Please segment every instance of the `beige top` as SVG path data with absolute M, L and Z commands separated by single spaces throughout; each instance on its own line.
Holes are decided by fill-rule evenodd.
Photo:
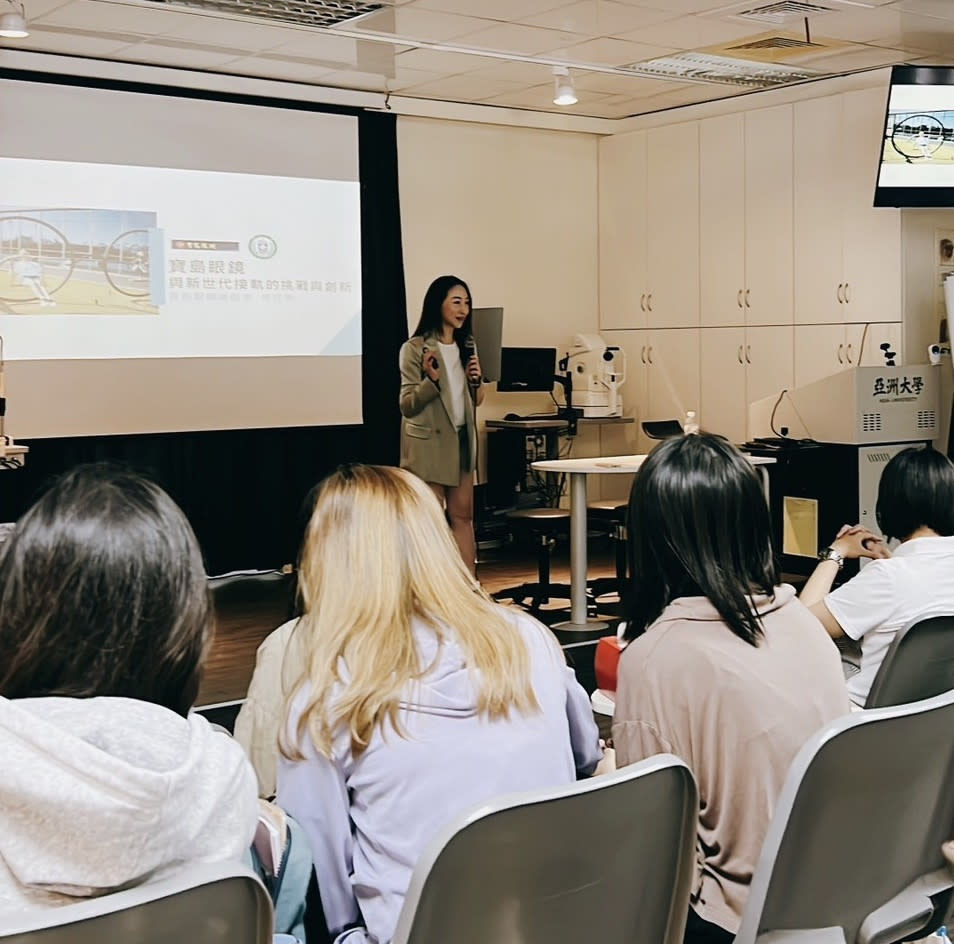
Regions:
M 821 625 L 797 599 L 791 585 L 777 587 L 774 599 L 755 597 L 756 606 L 763 617 L 764 637 L 755 648 L 731 633 L 706 597 L 687 597 L 674 600 L 652 626 L 625 649 L 620 660 L 613 735 L 619 766 L 668 751 L 686 760 L 699 787 L 700 809 L 697 839 L 698 869 L 692 898 L 693 908 L 703 918 L 735 933 L 778 795 L 793 757 L 811 735 L 828 722 L 849 712 L 849 702 L 836 647 Z

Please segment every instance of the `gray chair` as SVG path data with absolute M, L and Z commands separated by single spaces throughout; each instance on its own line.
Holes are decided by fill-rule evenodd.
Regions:
M 264 886 L 251 871 L 236 863 L 203 863 L 187 867 L 167 878 L 103 896 L 54 907 L 43 907 L 0 916 L 0 941 L 4 944 L 167 944 L 174 942 L 193 944 L 270 944 L 272 937 L 272 905 Z
M 951 784 L 954 756 L 954 695 L 952 691 L 922 702 L 852 713 L 826 726 L 805 745 L 791 765 L 757 864 L 736 944 L 887 944 L 926 934 L 945 922 L 954 882 L 941 851 L 942 842 L 951 838 L 954 825 L 954 791 Z
M 504 797 L 482 806 L 444 829 L 417 863 L 392 944 L 492 944 L 567 944 L 598 940 L 603 944 L 682 944 L 694 869 L 698 803 L 696 786 L 687 765 L 671 755 L 660 755 L 610 774 L 555 790 Z
M 865 708 L 876 708 L 922 700 L 954 689 L 954 615 L 925 619 L 898 633 L 892 642 L 877 673 L 865 703 Z

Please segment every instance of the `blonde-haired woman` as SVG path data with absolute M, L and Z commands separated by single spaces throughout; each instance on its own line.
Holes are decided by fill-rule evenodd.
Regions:
M 495 605 L 475 582 L 456 550 L 438 501 L 429 486 L 409 472 L 388 467 L 356 466 L 340 470 L 322 485 L 308 529 L 300 574 L 307 658 L 305 676 L 290 698 L 278 766 L 278 802 L 297 819 L 310 839 L 327 925 L 338 941 L 386 943 L 392 937 L 414 865 L 435 831 L 462 811 L 499 794 L 568 783 L 594 769 L 601 754 L 590 706 L 547 629 L 524 613 Z

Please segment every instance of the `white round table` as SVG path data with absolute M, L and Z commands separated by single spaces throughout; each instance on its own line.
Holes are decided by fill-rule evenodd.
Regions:
M 619 456 L 542 460 L 532 463 L 532 468 L 542 472 L 570 474 L 570 514 L 571 612 L 569 621 L 555 624 L 556 629 L 585 632 L 609 628 L 609 623 L 597 620 L 588 620 L 586 613 L 587 545 L 587 502 L 586 479 L 588 474 L 632 474 L 638 472 L 647 455 Z M 761 475 L 767 502 L 769 498 L 769 482 L 766 467 L 777 461 L 770 457 L 746 456 Z

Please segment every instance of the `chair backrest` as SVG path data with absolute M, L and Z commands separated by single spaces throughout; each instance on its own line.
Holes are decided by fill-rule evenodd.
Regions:
M 236 863 L 203 863 L 187 867 L 167 878 L 96 898 L 81 900 L 74 904 L 42 907 L 0 916 L 0 941 L 4 944 L 166 944 L 173 942 L 193 944 L 270 944 L 272 935 L 272 911 L 270 899 L 263 885 L 251 871 Z
M 693 775 L 682 761 L 670 755 L 660 755 L 610 774 L 586 780 L 558 790 L 507 796 L 479 808 L 450 825 L 434 841 L 416 866 L 392 944 L 421 944 L 447 940 L 459 944 L 518 941 L 522 944 L 566 944 L 598 939 L 603 944 L 681 944 L 695 864 L 698 799 Z
M 824 727 L 801 750 L 790 766 L 754 876 L 736 944 L 794 941 L 831 942 L 898 941 L 904 934 L 873 935 L 871 930 L 881 922 L 901 922 L 913 931 L 922 928 L 932 911 L 923 894 L 898 901 L 896 897 L 923 877 L 942 870 L 940 892 L 952 884 L 940 847 L 954 826 L 954 793 L 950 781 L 954 760 L 954 695 L 952 691 L 922 702 L 852 713 Z M 875 913 L 891 902 L 893 914 Z
M 954 615 L 930 618 L 920 621 L 899 632 L 893 640 L 877 673 L 865 703 L 865 708 L 876 708 L 918 701 L 954 689 Z

